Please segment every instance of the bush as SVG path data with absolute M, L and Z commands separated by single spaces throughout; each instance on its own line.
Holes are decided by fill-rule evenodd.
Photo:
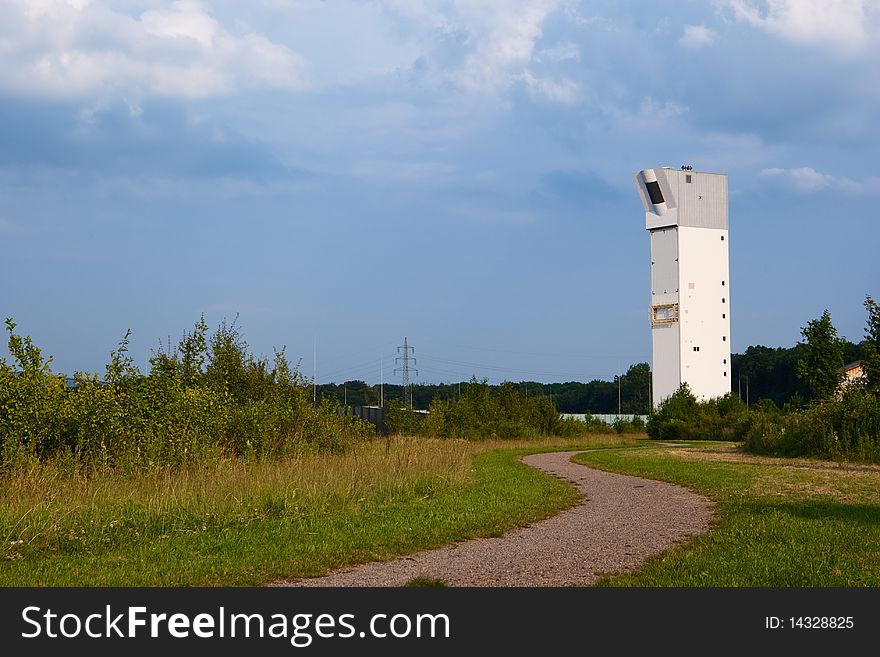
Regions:
M 459 397 L 444 400 L 436 399 L 431 403 L 428 414 L 423 418 L 396 406 L 390 408 L 388 418 L 389 429 L 396 432 L 435 437 L 464 438 L 473 440 L 491 438 L 534 438 L 551 435 L 573 437 L 592 432 L 589 426 L 577 420 L 563 419 L 549 398 L 544 396 L 523 397 L 512 383 L 505 382 L 493 390 L 486 380 L 479 382 L 474 378 L 463 389 Z M 610 428 L 603 423 L 604 431 Z
M 51 373 L 50 364 L 29 338 L 16 335 L 13 321 L 6 321 L 12 365 L 0 358 L 0 468 L 10 469 L 35 460 L 64 459 L 82 467 L 99 467 L 173 465 L 215 459 L 225 455 L 252 457 L 280 457 L 300 450 L 341 451 L 370 432 L 360 420 L 339 415 L 337 406 L 328 401 L 313 409 L 304 379 L 290 367 L 282 350 L 275 353 L 274 365 L 250 355 L 237 328 L 224 322 L 209 341 L 203 318 L 190 333 L 185 333 L 175 352 L 160 349 L 151 360 L 150 374 L 140 374 L 128 354 L 128 332 L 111 354 L 103 382 L 94 375 L 77 374 L 75 387 L 68 390 L 63 379 Z
M 850 385 L 845 388 L 839 398 L 820 401 L 801 411 L 785 414 L 762 413 L 752 426 L 746 444 L 746 449 L 754 453 L 787 456 L 817 456 L 823 458 L 849 458 L 876 463 L 880 463 L 880 398 L 863 385 Z
M 621 418 L 616 419 L 613 423 L 612 426 L 616 432 L 620 434 L 633 433 L 644 433 L 646 430 L 646 426 L 644 421 L 640 416 L 635 416 L 629 420 Z
M 650 438 L 659 440 L 696 439 L 723 440 L 744 440 L 748 433 L 753 419 L 750 411 L 737 396 L 731 393 L 721 397 L 701 402 L 692 394 L 685 382 L 678 391 L 663 401 L 654 413 L 649 416 L 646 429 Z

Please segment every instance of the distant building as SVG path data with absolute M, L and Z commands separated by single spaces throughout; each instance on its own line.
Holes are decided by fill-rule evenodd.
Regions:
M 646 226 L 650 236 L 651 274 L 651 297 L 650 314 L 653 354 L 652 379 L 652 403 L 655 407 L 686 382 L 696 398 L 703 400 L 722 396 L 730 392 L 730 293 L 728 251 L 728 175 L 693 171 L 689 166 L 678 170 L 664 167 L 644 170 L 633 175 L 645 210 Z
M 863 367 L 863 361 L 860 360 L 849 363 L 837 371 L 841 374 L 841 386 L 845 386 L 862 379 L 866 376 Z

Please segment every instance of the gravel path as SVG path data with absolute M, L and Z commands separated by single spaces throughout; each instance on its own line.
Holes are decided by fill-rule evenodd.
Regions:
M 528 455 L 522 459 L 527 464 L 572 482 L 586 498 L 580 504 L 553 517 L 509 532 L 501 537 L 469 540 L 446 547 L 419 553 L 385 562 L 375 562 L 335 571 L 324 577 L 274 584 L 281 586 L 401 586 L 418 576 L 441 580 L 451 586 L 580 586 L 592 584 L 601 574 L 638 569 L 647 557 L 667 549 L 685 537 L 707 531 L 712 514 L 712 501 L 676 485 L 591 469 L 569 461 L 576 451 Z

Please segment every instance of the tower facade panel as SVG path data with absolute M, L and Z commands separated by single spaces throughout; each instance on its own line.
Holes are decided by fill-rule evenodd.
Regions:
M 634 176 L 646 213 L 646 226 L 650 234 L 651 270 L 651 318 L 653 355 L 652 378 L 652 401 L 655 406 L 672 394 L 685 381 L 699 400 L 722 396 L 730 391 L 730 291 L 728 253 L 727 175 L 664 168 L 643 170 Z
M 679 227 L 679 271 L 681 279 L 680 297 L 681 357 L 682 381 L 686 381 L 697 398 L 707 399 L 722 396 L 730 391 L 730 350 L 729 273 L 727 259 L 727 230 L 686 227 Z

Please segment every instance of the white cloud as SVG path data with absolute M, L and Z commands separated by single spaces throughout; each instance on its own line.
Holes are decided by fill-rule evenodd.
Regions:
M 820 172 L 811 167 L 798 167 L 788 169 L 774 167 L 761 170 L 762 177 L 781 179 L 798 190 L 808 192 L 830 189 L 847 193 L 876 195 L 880 194 L 880 178 L 874 177 L 868 177 L 858 180 L 845 177 L 839 177 Z
M 791 169 L 787 172 L 794 185 L 800 189 L 809 191 L 822 189 L 831 186 L 835 181 L 834 177 L 821 173 L 810 167 L 800 167 Z
M 545 62 L 579 61 L 580 57 L 580 48 L 574 43 L 565 41 L 555 44 L 551 47 L 537 50 L 535 54 L 534 61 Z
M 553 102 L 566 105 L 573 105 L 578 99 L 578 86 L 576 82 L 568 79 L 564 79 L 556 81 L 545 78 L 536 78 L 531 72 L 527 71 L 522 74 L 521 78 L 532 96 Z
M 874 38 L 880 25 L 880 11 L 875 0 L 726 0 L 725 4 L 731 8 L 736 18 L 793 42 L 825 42 L 846 51 L 861 50 L 870 38 Z
M 562 62 L 580 59 L 580 49 L 573 43 L 564 41 L 539 49 L 535 46 L 543 36 L 543 25 L 548 16 L 565 7 L 560 0 L 456 0 L 447 3 L 427 2 L 423 0 L 390 0 L 386 5 L 392 6 L 398 15 L 405 17 L 409 30 L 433 35 L 435 51 L 425 53 L 425 61 L 444 61 L 445 65 L 433 72 L 437 80 L 453 83 L 457 89 L 473 95 L 499 95 L 521 84 L 534 97 L 554 103 L 571 104 L 577 99 L 577 84 L 552 70 Z
M 555 0 L 542 0 L 537 2 L 466 3 L 469 8 L 464 17 L 470 25 L 473 47 L 465 59 L 464 66 L 455 75 L 457 82 L 468 91 L 499 91 L 510 87 L 522 74 L 533 57 L 536 40 L 542 36 L 542 24 L 547 15 L 556 8 Z
M 210 15 L 205 6 L 194 0 L 183 0 L 153 8 L 133 16 L 104 5 L 81 0 L 0 0 L 4 19 L 0 31 L 0 89 L 20 95 L 51 97 L 76 97 L 114 92 L 135 97 L 152 94 L 188 97 L 202 97 L 228 93 L 239 88 L 254 85 L 301 89 L 305 84 L 305 62 L 299 55 L 253 31 L 231 31 Z
M 685 47 L 694 49 L 704 47 L 712 44 L 717 34 L 705 25 L 685 25 L 683 29 L 683 34 L 678 43 Z

